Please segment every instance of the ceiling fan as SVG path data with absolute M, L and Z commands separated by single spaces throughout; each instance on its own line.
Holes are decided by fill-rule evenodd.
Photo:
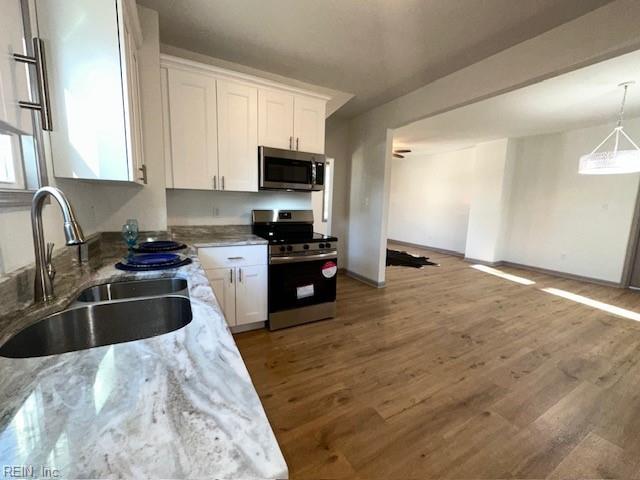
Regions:
M 393 152 L 393 157 L 398 158 L 405 158 L 405 156 L 401 154 L 410 153 L 411 153 L 411 149 L 394 149 Z

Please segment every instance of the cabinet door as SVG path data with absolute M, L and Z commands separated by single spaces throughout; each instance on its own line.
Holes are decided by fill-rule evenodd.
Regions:
M 267 320 L 268 315 L 267 292 L 268 286 L 267 265 L 255 265 L 257 266 L 241 267 L 237 267 L 236 300 L 236 324 L 240 325 Z
M 171 135 L 171 150 L 173 181 L 173 188 L 212 190 L 214 184 L 214 178 L 218 173 L 216 101 L 216 79 L 208 75 L 168 68 L 169 112 L 169 127 Z
M 232 81 L 219 79 L 217 83 L 219 162 L 220 188 L 224 190 L 258 192 L 258 184 L 257 88 Z
M 234 268 L 221 268 L 217 269 L 210 269 L 205 271 L 216 298 L 222 310 L 228 325 L 231 326 L 236 326 L 236 295 L 235 290 L 236 272 Z
M 134 181 L 127 145 L 127 123 L 124 110 L 128 100 L 123 86 L 127 80 L 122 68 L 119 30 L 118 9 L 122 10 L 122 1 L 86 0 L 36 0 L 38 31 L 44 43 L 45 48 L 53 130 L 49 134 L 55 176 L 99 180 Z
M 258 93 L 258 131 L 259 145 L 284 149 L 290 149 L 294 148 L 293 126 L 294 120 L 294 96 L 290 93 L 267 89 L 260 89 Z
M 126 80 L 123 84 L 125 88 L 125 95 L 128 100 L 125 110 L 125 115 L 128 156 L 131 180 L 145 185 L 148 181 L 144 159 L 142 125 L 142 118 L 139 57 L 138 48 L 132 31 L 131 18 L 123 13 L 121 21 L 124 25 L 122 32 L 122 40 L 124 52 L 124 61 L 123 68 Z
M 324 153 L 325 133 L 325 121 L 326 101 L 309 97 L 299 96 L 295 96 L 294 107 L 294 131 L 295 143 L 294 148 L 301 151 L 315 153 Z
M 163 153 L 165 168 L 165 184 L 166 188 L 173 188 L 173 164 L 171 154 L 171 132 L 170 125 L 169 104 L 168 81 L 168 70 L 165 68 L 161 68 L 161 88 L 162 110 L 163 142 Z

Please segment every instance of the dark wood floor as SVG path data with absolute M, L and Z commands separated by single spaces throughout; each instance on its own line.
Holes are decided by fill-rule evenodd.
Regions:
M 473 269 L 460 258 L 425 252 L 442 266 L 416 269 L 393 267 L 387 269 L 387 288 L 378 290 L 341 275 L 338 280 L 338 318 L 272 333 L 263 330 L 237 335 L 236 339 L 279 442 L 294 479 L 345 478 L 374 479 L 481 478 L 640 478 L 640 324 L 542 291 L 543 287 L 553 287 L 640 312 L 640 294 L 513 269 L 501 269 L 537 282 L 527 287 Z

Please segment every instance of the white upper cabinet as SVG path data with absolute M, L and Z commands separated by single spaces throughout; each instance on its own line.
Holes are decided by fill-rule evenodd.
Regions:
M 296 95 L 294 103 L 294 132 L 295 142 L 294 149 L 306 152 L 317 153 L 324 153 L 325 133 L 325 119 L 326 101 L 311 97 L 307 97 Z
M 256 77 L 167 55 L 161 55 L 161 79 L 163 103 L 163 125 L 166 188 L 258 192 L 259 180 L 258 145 L 317 153 L 324 153 L 325 115 L 327 98 Z
M 212 190 L 217 182 L 218 166 L 216 93 L 216 80 L 211 76 L 174 69 L 168 69 L 168 91 L 170 144 L 172 163 L 172 183 L 174 188 L 203 189 Z
M 173 177 L 173 165 L 171 151 L 171 133 L 168 85 L 168 70 L 165 68 L 161 68 L 161 90 L 162 112 L 163 140 L 163 153 L 165 168 L 165 184 L 166 188 L 174 188 Z
M 290 149 L 294 148 L 294 138 L 293 134 L 294 120 L 294 95 L 288 92 L 269 89 L 260 89 L 258 96 L 258 126 L 259 144 L 265 146 L 284 149 Z
M 258 91 L 256 87 L 241 83 L 224 79 L 217 79 L 218 142 L 220 190 L 258 192 L 258 155 L 257 151 L 258 141 Z
M 44 42 L 51 110 L 52 129 L 49 134 L 54 174 L 59 177 L 98 180 L 122 181 L 143 183 L 145 175 L 142 150 L 139 73 L 137 51 L 142 41 L 135 3 L 131 0 L 35 0 L 39 36 Z
M 259 90 L 258 117 L 259 144 L 264 146 L 316 153 L 324 153 L 326 100 L 300 95 L 284 91 L 262 88 Z
M 127 140 L 127 148 L 129 160 L 133 169 L 134 176 L 133 180 L 139 183 L 147 184 L 147 175 L 144 157 L 142 125 L 142 112 L 140 78 L 140 63 L 133 14 L 124 14 L 122 20 L 125 29 L 120 30 L 124 62 L 122 63 L 123 75 L 126 79 L 123 83 L 125 97 L 128 101 L 127 106 L 124 110 Z

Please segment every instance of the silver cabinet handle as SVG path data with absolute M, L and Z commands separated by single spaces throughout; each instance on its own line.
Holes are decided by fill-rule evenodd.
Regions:
M 147 169 L 146 165 L 142 165 L 139 169 L 140 170 L 142 175 L 139 179 L 146 185 L 147 183 Z
M 245 258 L 241 256 L 237 256 L 235 257 L 227 257 L 228 260 L 233 260 L 231 261 L 237 260 L 241 260 Z
M 299 137 L 296 137 L 296 150 L 299 150 Z
M 289 149 L 292 150 L 293 150 L 293 136 L 290 136 L 289 139 Z
M 34 57 L 21 54 L 13 54 L 13 60 L 35 66 L 36 70 L 36 77 L 39 94 L 38 102 L 24 101 L 17 102 L 21 108 L 40 111 L 42 129 L 48 131 L 52 131 L 52 126 L 48 84 L 44 48 L 44 44 L 40 38 L 33 37 L 33 45 Z
M 221 184 L 222 190 L 225 190 L 225 178 L 224 174 L 221 178 Z
M 242 270 L 240 267 L 238 270 L 239 280 L 239 282 L 242 283 Z
M 233 269 L 228 270 L 230 271 L 230 283 L 233 283 Z
M 312 178 L 311 182 L 313 186 L 314 185 L 316 184 L 317 174 L 317 165 L 315 161 L 316 160 L 312 160 Z
M 212 179 L 213 185 L 213 190 L 217 190 L 217 179 L 215 174 Z

